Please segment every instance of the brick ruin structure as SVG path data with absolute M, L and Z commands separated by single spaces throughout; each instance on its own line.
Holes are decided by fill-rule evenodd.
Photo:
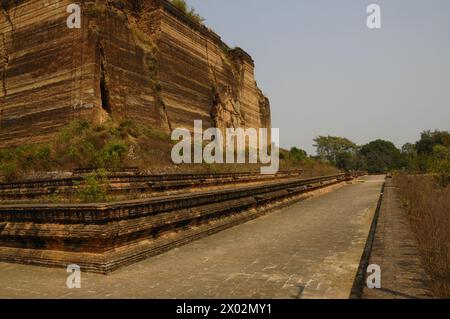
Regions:
M 250 55 L 241 49 L 228 47 L 217 34 L 194 20 L 165 0 L 117 0 L 77 1 L 81 8 L 81 28 L 68 28 L 67 24 L 69 0 L 2 0 L 0 19 L 0 79 L 0 147 L 18 146 L 24 143 L 45 141 L 73 120 L 85 118 L 100 122 L 110 118 L 119 119 L 128 118 L 167 132 L 178 127 L 191 129 L 195 120 L 203 120 L 204 126 L 215 127 L 271 128 L 269 101 L 257 86 L 254 76 L 254 63 Z
M 243 49 L 227 47 L 219 36 L 165 0 L 116 0 L 78 1 L 81 11 L 81 28 L 69 28 L 67 21 L 72 0 L 2 0 L 0 10 L 0 148 L 47 141 L 62 128 L 77 119 L 88 119 L 97 123 L 113 120 L 130 119 L 168 133 L 175 128 L 192 129 L 195 120 L 202 120 L 204 127 L 233 128 L 270 128 L 270 104 L 255 82 L 253 60 Z M 250 177 L 262 184 L 250 187 L 242 181 L 243 175 L 193 177 L 172 175 L 162 176 L 123 173 L 109 176 L 111 192 L 116 182 L 118 191 L 136 190 L 158 196 L 137 200 L 92 204 L 24 204 L 19 200 L 34 195 L 64 194 L 66 190 L 83 185 L 81 175 L 76 177 L 0 184 L 0 197 L 10 201 L 0 205 L 0 261 L 61 267 L 76 263 L 85 271 L 108 273 L 118 268 L 259 216 L 267 203 L 310 189 L 300 175 L 289 173 L 286 180 L 278 181 L 279 175 L 260 181 L 261 176 Z M 201 192 L 173 194 L 158 193 L 158 183 L 165 187 L 200 187 Z M 240 181 L 244 184 L 221 191 L 202 189 L 204 183 L 217 180 L 219 184 Z M 307 182 L 322 188 L 325 182 L 336 183 L 342 176 Z

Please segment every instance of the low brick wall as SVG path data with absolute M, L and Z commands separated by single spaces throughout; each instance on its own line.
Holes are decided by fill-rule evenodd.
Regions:
M 85 271 L 106 273 L 128 264 L 196 239 L 257 217 L 263 212 L 266 205 L 288 199 L 300 194 L 351 179 L 347 174 L 285 181 L 274 181 L 263 185 L 240 187 L 232 189 L 203 192 L 196 194 L 173 195 L 150 199 L 101 204 L 67 205 L 48 204 L 44 205 L 0 205 L 0 230 L 0 261 L 26 263 L 47 266 L 66 266 L 72 262 L 82 266 Z
M 156 194 L 166 191 L 170 191 L 183 190 L 189 188 L 193 188 L 197 189 L 214 186 L 221 186 L 239 183 L 267 182 L 277 180 L 299 177 L 303 175 L 304 171 L 298 170 L 293 171 L 281 171 L 273 175 L 263 175 L 251 172 L 245 173 L 201 174 L 170 174 L 150 175 L 139 173 L 111 173 L 107 174 L 109 185 L 108 193 L 114 195 L 136 193 L 152 193 Z M 0 201 L 29 200 L 39 199 L 51 195 L 61 195 L 63 196 L 72 195 L 85 186 L 84 174 L 91 173 L 88 169 L 71 177 L 52 179 L 46 179 L 0 183 Z

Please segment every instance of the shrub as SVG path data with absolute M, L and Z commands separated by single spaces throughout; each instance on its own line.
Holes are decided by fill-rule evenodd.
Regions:
M 171 141 L 171 140 L 168 134 L 165 133 L 155 129 L 151 127 L 145 127 L 143 131 L 143 133 L 146 137 L 162 141 Z
M 10 180 L 19 178 L 23 175 L 33 172 L 55 170 L 70 170 L 80 167 L 113 168 L 130 165 L 145 168 L 151 168 L 154 164 L 171 165 L 170 152 L 172 143 L 169 135 L 151 127 L 129 120 L 115 121 L 111 120 L 100 125 L 83 120 L 77 120 L 64 127 L 52 140 L 44 144 L 29 144 L 14 148 L 0 150 L 0 173 Z
M 77 194 L 78 199 L 85 203 L 92 202 L 103 202 L 108 200 L 108 195 L 107 197 L 109 186 L 110 184 L 105 170 L 99 170 L 95 173 L 91 173 L 84 177 L 85 184 L 80 189 Z
M 292 148 L 291 149 L 290 154 L 293 160 L 297 161 L 301 161 L 305 160 L 308 156 L 306 151 L 299 149 L 295 147 L 294 147 Z
M 5 164 L 0 164 L 0 171 L 6 180 L 7 181 L 12 181 L 18 178 L 19 174 L 17 164 L 15 163 L 3 163 Z
M 195 8 L 189 8 L 185 0 L 171 0 L 170 2 L 176 7 L 182 11 L 193 20 L 198 23 L 202 23 L 204 22 L 204 18 L 199 15 L 195 10 Z
M 105 145 L 102 150 L 101 154 L 101 158 L 97 166 L 108 167 L 118 167 L 123 161 L 124 157 L 126 154 L 128 149 L 124 142 L 116 140 L 112 140 Z

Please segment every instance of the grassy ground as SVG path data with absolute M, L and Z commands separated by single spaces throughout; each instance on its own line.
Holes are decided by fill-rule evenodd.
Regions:
M 418 241 L 421 255 L 425 268 L 432 280 L 432 288 L 436 296 L 443 298 L 450 298 L 450 190 L 450 186 L 443 186 L 440 179 L 433 176 L 425 175 L 397 175 L 395 180 L 408 211 L 412 227 Z

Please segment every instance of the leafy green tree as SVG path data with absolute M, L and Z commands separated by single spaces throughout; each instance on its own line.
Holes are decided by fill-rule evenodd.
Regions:
M 445 174 L 449 174 L 450 170 L 450 160 L 449 156 L 450 152 L 450 133 L 446 131 L 431 131 L 430 130 L 422 132 L 420 140 L 413 145 L 411 144 L 406 144 L 402 149 L 402 155 L 406 163 L 405 166 L 409 172 Z
M 361 155 L 365 157 L 367 165 L 367 169 L 369 173 L 386 173 L 391 170 L 401 168 L 401 154 L 400 150 L 396 148 L 392 142 L 381 140 L 377 140 L 363 146 L 360 151 Z
M 354 170 L 356 165 L 356 156 L 354 153 L 346 152 L 342 152 L 337 154 L 336 158 L 336 162 L 335 164 L 338 168 L 343 169 L 347 171 Z
M 357 153 L 358 148 L 356 144 L 346 138 L 333 136 L 320 136 L 313 140 L 315 141 L 314 147 L 316 147 L 317 153 L 320 157 L 327 160 L 331 163 L 335 165 L 339 168 L 347 170 L 355 169 L 355 165 L 356 161 L 355 157 Z
M 408 143 L 407 143 L 402 146 L 401 153 L 405 155 L 412 156 L 417 154 L 417 152 L 414 144 Z
M 320 136 L 314 139 L 315 145 L 313 146 L 317 148 L 317 152 L 319 156 L 325 158 L 331 162 L 335 163 L 337 159 L 338 154 L 345 152 L 354 152 L 357 148 L 356 144 L 346 138 L 340 137 L 330 136 L 324 137 L 326 136 Z
M 434 146 L 439 145 L 444 146 L 448 148 L 450 147 L 450 133 L 445 131 L 439 131 L 437 130 L 433 132 L 429 131 L 424 131 L 421 135 L 421 139 L 416 143 L 415 147 L 418 153 L 421 154 L 432 155 Z
M 409 143 L 407 143 L 402 146 L 401 151 L 401 167 L 406 169 L 409 171 L 418 171 L 418 159 L 419 157 L 416 150 L 415 144 Z
M 296 161 L 302 161 L 308 158 L 308 156 L 307 152 L 303 150 L 296 147 L 292 147 L 290 151 L 290 157 Z

